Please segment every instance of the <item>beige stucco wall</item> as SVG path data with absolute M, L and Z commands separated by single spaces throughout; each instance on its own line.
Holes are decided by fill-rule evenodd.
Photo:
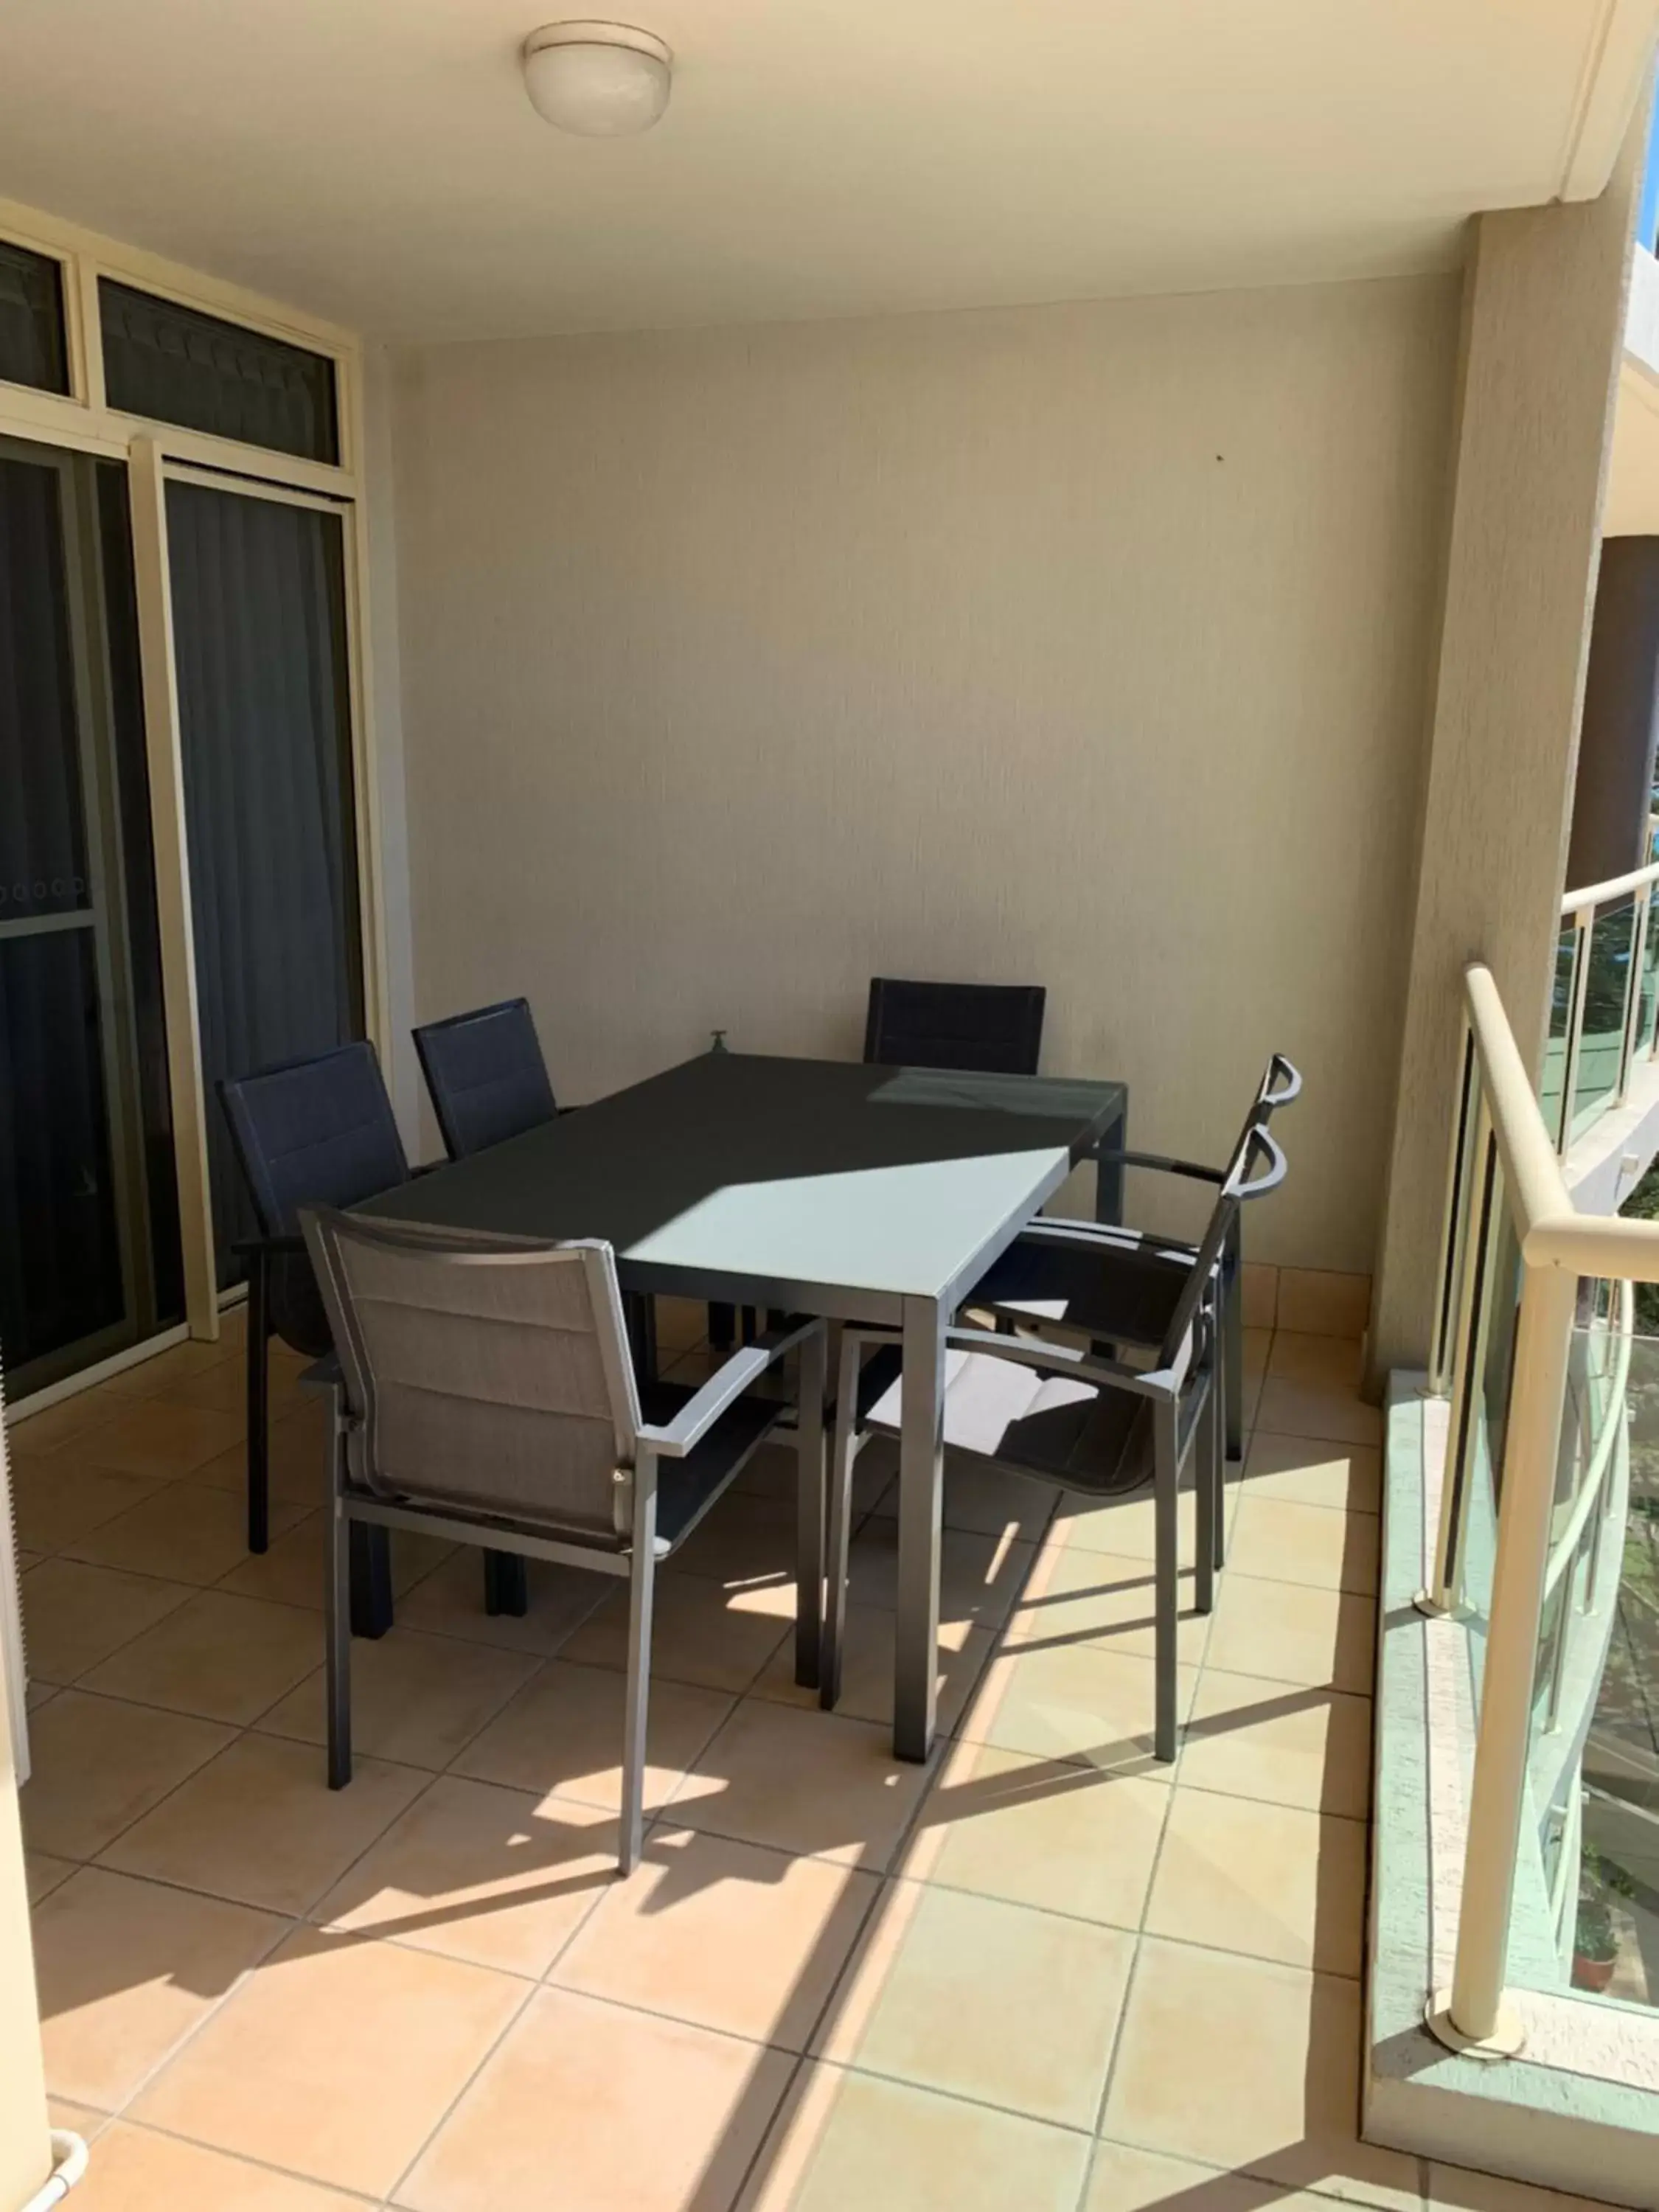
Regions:
M 398 544 L 416 1003 L 422 1017 L 527 989 L 562 1091 L 584 1099 L 701 1048 L 716 1024 L 741 1048 L 857 1054 L 871 972 L 1044 981 L 1050 992 L 1046 1065 L 1127 1076 L 1140 1140 L 1212 1155 L 1224 1148 L 1268 1048 L 1294 1053 L 1310 1080 L 1293 1130 L 1293 1178 L 1258 1226 L 1259 1257 L 1343 1269 L 1370 1265 L 1395 1065 L 1457 305 L 1451 281 L 1423 279 L 957 315 L 429 349 L 400 357 L 396 422 Z

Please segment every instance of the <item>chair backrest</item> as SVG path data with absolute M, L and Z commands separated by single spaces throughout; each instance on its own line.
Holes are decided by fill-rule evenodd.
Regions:
M 1228 1159 L 1223 1188 L 1249 1197 L 1261 1196 L 1283 1179 L 1282 1174 L 1271 1181 L 1253 1182 L 1247 1191 L 1243 1187 L 1251 1165 L 1254 1133 L 1266 1129 L 1274 1113 L 1299 1097 L 1303 1085 L 1300 1073 L 1285 1055 L 1276 1053 L 1270 1057 L 1238 1137 Z
M 408 1182 L 407 1161 L 374 1049 L 368 1042 L 355 1042 L 311 1058 L 220 1082 L 219 1089 L 236 1154 L 266 1236 L 298 1236 L 301 1208 L 307 1205 L 347 1206 Z M 317 1355 L 327 1349 L 327 1330 L 308 1265 L 301 1255 L 276 1261 L 270 1271 L 270 1319 L 278 1334 L 301 1350 Z
M 1159 1354 L 1160 1366 L 1176 1366 L 1185 1357 L 1184 1349 L 1206 1286 L 1235 1231 L 1240 1206 L 1279 1186 L 1288 1171 L 1285 1154 L 1266 1126 L 1265 1114 L 1249 1124 L 1238 1151 L 1237 1164 L 1223 1183 L 1172 1315 Z
M 606 1548 L 617 1548 L 630 1528 L 629 1493 L 617 1476 L 634 1464 L 640 1416 L 611 1250 L 601 1242 L 551 1243 L 484 1237 L 318 1209 L 305 1213 L 305 1231 L 333 1330 L 348 1409 L 355 1423 L 348 1455 L 353 1482 L 385 1497 L 531 1521 Z
M 876 977 L 871 979 L 863 1059 L 866 1063 L 1024 1074 L 1037 1073 L 1047 992 L 1041 986 L 996 986 L 930 982 Z
M 520 997 L 416 1028 L 413 1036 L 448 1157 L 460 1158 L 554 1119 L 557 1108 L 527 1000 Z

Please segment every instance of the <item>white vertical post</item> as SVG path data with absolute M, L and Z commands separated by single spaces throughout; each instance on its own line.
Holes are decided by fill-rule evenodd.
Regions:
M 1645 959 L 1651 908 L 1651 885 L 1644 885 L 1637 891 L 1632 936 L 1632 949 L 1626 988 L 1624 1031 L 1621 1045 L 1619 1081 L 1614 1103 L 1622 1105 L 1626 1097 L 1635 1058 L 1641 1018 L 1642 980 Z
M 167 545 L 166 489 L 161 451 L 153 437 L 138 436 L 131 444 L 129 475 L 137 604 L 160 941 L 187 1321 L 191 1336 L 215 1340 L 219 1334 L 217 1279 L 209 1171 L 188 849 Z
M 1520 2048 L 1521 2032 L 1503 2002 L 1516 1863 L 1523 1814 L 1538 1634 L 1569 1351 L 1577 1296 L 1577 1276 L 1563 1267 L 1528 1267 L 1525 1272 L 1505 1435 L 1498 1528 L 1452 1986 L 1430 2005 L 1430 2026 L 1453 2047 L 1504 2056 Z
M 1563 1073 L 1563 1094 L 1561 1122 L 1556 1150 L 1564 1159 L 1571 1144 L 1574 1108 L 1588 989 L 1589 959 L 1595 909 L 1585 908 L 1574 915 L 1575 948 L 1571 1005 Z
M 1463 1244 L 1451 1369 L 1452 1398 L 1447 1456 L 1443 1478 L 1433 1586 L 1419 1599 L 1421 1610 L 1441 1614 L 1455 1612 L 1461 1601 L 1462 1537 L 1467 1520 L 1465 1507 L 1480 1382 L 1485 1282 L 1492 1242 L 1493 1203 L 1499 1170 L 1489 1109 L 1482 1093 L 1477 1108 L 1462 1232 Z

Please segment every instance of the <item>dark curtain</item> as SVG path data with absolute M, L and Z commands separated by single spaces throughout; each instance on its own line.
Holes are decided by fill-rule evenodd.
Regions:
M 217 1080 L 321 1051 L 364 1033 L 345 642 L 343 526 L 337 514 L 177 483 L 167 488 L 168 529 L 202 1052 L 208 1096 L 210 1157 L 222 1284 L 240 1276 L 229 1246 L 255 1227 L 216 1094 Z
M 56 260 L 0 240 L 0 380 L 63 393 L 69 390 L 60 267 Z
M 30 932 L 28 924 L 88 908 L 86 843 L 67 611 L 68 575 L 58 470 L 9 458 L 0 460 L 0 1348 L 12 1370 L 121 1318 L 123 1291 L 99 1023 L 94 937 L 89 924 Z

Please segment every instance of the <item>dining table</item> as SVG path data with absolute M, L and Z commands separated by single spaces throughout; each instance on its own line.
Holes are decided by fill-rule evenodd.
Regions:
M 601 1238 L 611 1246 L 623 1291 L 641 1299 L 667 1295 L 897 1329 L 905 1381 L 899 1462 L 893 1744 L 900 1758 L 925 1760 L 934 1739 L 943 1521 L 943 1429 L 947 1329 L 975 1283 L 1082 1162 L 1095 1160 L 1095 1217 L 1121 1220 L 1128 1093 L 1123 1082 L 899 1066 L 714 1050 L 363 1202 L 358 1212 L 468 1231 L 549 1239 Z M 805 1347 L 799 1389 L 796 1679 L 817 1684 L 823 1616 L 824 1536 L 821 1511 L 827 1383 L 822 1331 Z

